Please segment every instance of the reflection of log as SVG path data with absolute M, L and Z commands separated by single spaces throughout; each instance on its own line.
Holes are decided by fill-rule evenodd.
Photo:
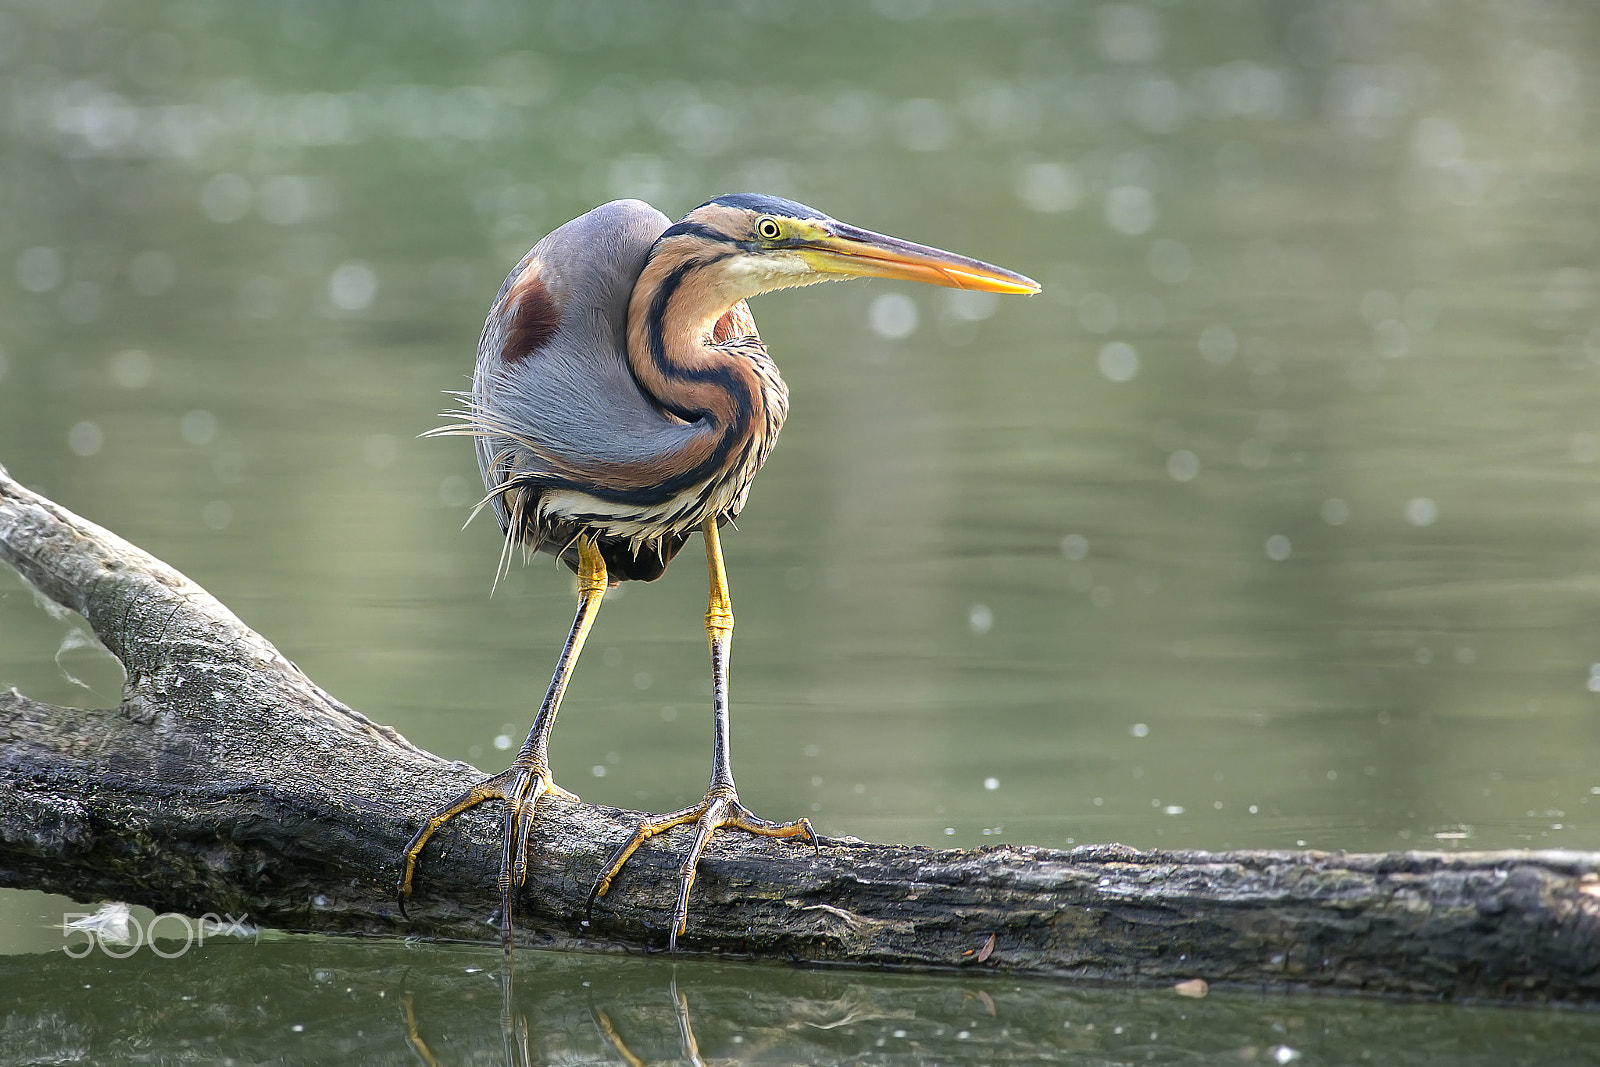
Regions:
M 623 1064 L 625 1048 L 642 1063 L 889 1064 L 1273 1064 L 1293 1060 L 1303 1064 L 1370 1062 L 1388 1067 L 1480 1067 L 1591 1062 L 1600 1037 L 1600 1014 L 1589 1012 L 1505 1013 L 1426 1003 L 1374 1004 L 1352 998 L 1320 998 L 1310 1010 L 1304 998 L 1213 996 L 1200 1003 L 1164 992 L 1069 988 L 1054 982 L 1004 982 L 911 975 L 867 975 L 830 970 L 734 967 L 697 961 L 627 960 L 549 953 L 521 962 L 503 1029 L 498 949 L 452 946 L 412 953 L 349 941 L 312 944 L 264 941 L 256 946 L 209 942 L 174 964 L 141 950 L 126 961 L 62 956 L 0 957 L 0 986 L 7 998 L 0 1033 L 0 1063 L 328 1064 Z M 690 1059 L 691 1041 L 703 1060 Z
M 884 1062 L 973 1063 L 1285 1062 L 1276 1049 L 1292 1047 L 1305 1063 L 1350 1062 L 1369 1049 L 1383 1065 L 1586 1062 L 1600 1037 L 1600 1016 L 1586 1012 L 1546 1013 L 1531 1026 L 1502 1012 L 1466 1012 L 1430 1004 L 1369 1004 L 1345 998 L 1324 998 L 1308 1019 L 1303 1003 L 1253 997 L 1212 998 L 1202 1006 L 1180 997 L 1098 989 L 1063 990 L 1057 983 L 963 982 L 912 976 L 881 977 L 825 971 L 628 961 L 550 954 L 519 970 L 504 1029 L 495 953 L 463 948 L 400 955 L 376 946 L 347 943 L 263 944 L 247 952 L 227 944 L 192 950 L 181 963 L 181 982 L 204 995 L 180 999 L 173 993 L 174 967 L 145 952 L 122 964 L 96 955 L 81 961 L 58 956 L 0 959 L 0 987 L 8 990 L 7 1025 L 0 1028 L 0 1063 L 145 1062 L 192 1063 L 326 1063 L 621 1063 L 619 1043 L 644 1063 L 688 1063 L 691 1040 L 707 1063 L 852 1063 L 872 1048 Z
M 423 812 L 481 776 L 471 767 L 438 759 L 334 700 L 205 592 L 165 564 L 18 485 L 0 470 L 0 555 L 46 596 L 81 613 L 129 674 L 122 704 L 112 711 L 85 711 L 43 705 L 14 692 L 0 696 L 0 884 L 139 903 L 161 911 L 247 916 L 258 925 L 333 933 L 492 939 L 499 819 L 487 813 L 453 823 L 425 853 L 409 922 L 394 913 L 395 861 Z M 1600 854 L 1559 853 L 1338 855 L 1312 852 L 1140 852 L 1112 845 L 1061 851 L 1005 847 L 969 852 L 826 840 L 818 857 L 804 846 L 719 837 L 701 864 L 684 948 L 769 958 L 864 965 L 965 968 L 1122 981 L 1165 982 L 1196 976 L 1235 986 L 1308 987 L 1531 1001 L 1600 1001 Z M 676 850 L 655 844 L 642 849 L 585 926 L 584 905 L 590 879 L 636 816 L 613 809 L 547 800 L 531 841 L 534 854 L 516 925 L 524 943 L 590 949 L 659 947 L 672 903 Z

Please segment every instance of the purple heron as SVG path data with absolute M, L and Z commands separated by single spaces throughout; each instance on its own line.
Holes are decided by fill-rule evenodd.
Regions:
M 526 879 L 528 839 L 538 799 L 548 794 L 577 799 L 555 784 L 548 764 L 547 743 L 567 682 L 607 589 L 625 580 L 654 581 L 696 530 L 704 537 L 709 573 L 708 637 L 713 681 L 713 754 L 705 798 L 689 808 L 643 819 L 600 871 L 589 900 L 602 896 L 633 852 L 652 836 L 688 824 L 697 830 L 682 863 L 668 949 L 686 929 L 689 895 L 699 857 L 714 831 L 733 827 L 760 836 L 818 841 L 808 819 L 769 823 L 740 804 L 730 763 L 727 675 L 733 618 L 719 542 L 719 527 L 737 516 L 787 414 L 787 389 L 757 332 L 745 298 L 774 290 L 847 277 L 886 277 L 996 293 L 1033 294 L 1036 282 L 987 263 L 849 226 L 794 201 L 766 195 L 732 194 L 709 200 L 674 223 L 646 203 L 622 199 L 596 208 L 543 237 L 508 275 L 488 315 L 478 347 L 474 384 L 457 424 L 435 432 L 472 436 L 492 509 L 505 536 L 502 569 L 514 547 L 553 554 L 576 571 L 580 588 L 576 617 L 526 741 L 509 768 L 480 782 L 431 814 L 405 849 L 399 888 L 401 907 L 412 889 L 417 860 L 429 839 L 454 816 L 488 800 L 504 803 L 499 915 L 502 944 L 512 946 L 512 894 Z

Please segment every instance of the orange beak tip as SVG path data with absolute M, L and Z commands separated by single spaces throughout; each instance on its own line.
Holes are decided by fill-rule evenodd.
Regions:
M 999 293 L 1011 295 L 1034 295 L 1042 291 L 1042 287 L 1031 279 L 1019 275 L 1012 279 L 1002 279 L 969 273 L 946 267 L 942 271 L 958 288 Z

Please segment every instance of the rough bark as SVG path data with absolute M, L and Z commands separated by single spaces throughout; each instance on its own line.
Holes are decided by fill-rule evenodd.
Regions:
M 85 900 L 116 899 L 165 911 L 247 917 L 256 925 L 333 934 L 492 941 L 500 824 L 492 813 L 473 813 L 449 825 L 425 853 L 408 919 L 396 912 L 396 859 L 425 812 L 483 776 L 477 769 L 433 756 L 332 698 L 198 586 L 164 563 L 17 484 L 0 467 L 0 556 L 46 597 L 81 614 L 128 672 L 122 703 L 110 710 L 72 710 L 0 693 L 0 885 L 46 890 Z M 1169 982 L 1196 977 L 1227 986 L 1311 988 L 1542 1003 L 1600 1002 L 1600 854 L 1565 852 L 1343 854 L 1311 851 L 1143 852 L 1111 844 L 1063 851 L 1006 846 L 964 852 L 824 838 L 820 849 L 732 836 L 716 839 L 702 861 L 682 950 L 835 965 L 986 970 L 1119 982 Z M 676 850 L 655 842 L 640 851 L 586 922 L 586 896 L 594 874 L 637 817 L 635 812 L 546 799 L 531 842 L 533 856 L 515 920 L 522 943 L 594 951 L 657 950 L 674 901 Z

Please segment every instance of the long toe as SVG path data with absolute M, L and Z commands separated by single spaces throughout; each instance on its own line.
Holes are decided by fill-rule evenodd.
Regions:
M 414 888 L 416 869 L 423 849 L 436 832 L 458 815 L 485 802 L 497 800 L 505 804 L 502 832 L 501 862 L 497 880 L 501 899 L 499 920 L 502 944 L 509 950 L 512 939 L 511 909 L 514 892 L 526 880 L 528 843 L 539 799 L 549 793 L 572 798 L 570 793 L 555 785 L 547 768 L 514 765 L 508 769 L 481 781 L 430 814 L 404 851 L 398 888 L 401 911 Z
M 627 861 L 646 840 L 679 826 L 693 824 L 697 830 L 680 866 L 676 898 L 669 930 L 668 949 L 675 952 L 677 940 L 687 929 L 689 895 L 695 880 L 699 860 L 711 838 L 718 830 L 732 828 L 759 836 L 779 838 L 801 838 L 815 847 L 817 839 L 809 820 L 801 819 L 785 823 L 777 823 L 758 818 L 740 803 L 735 794 L 727 790 L 713 790 L 698 805 L 663 815 L 645 817 L 628 839 L 622 842 L 597 877 L 589 898 L 591 913 L 594 901 L 606 893 Z

